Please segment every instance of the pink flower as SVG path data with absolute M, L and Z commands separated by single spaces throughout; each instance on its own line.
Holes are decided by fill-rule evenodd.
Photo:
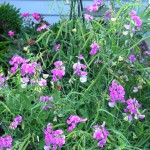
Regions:
M 12 142 L 13 140 L 11 136 L 7 135 L 3 137 L 0 137 L 0 150 L 7 149 L 7 150 L 11 150 L 12 148 Z
M 44 79 L 42 77 L 40 81 L 38 81 L 39 86 L 46 86 L 47 85 L 47 81 Z
M 93 20 L 93 16 L 92 16 L 88 14 L 84 14 L 85 19 L 89 20 L 87 21 Z
M 127 29 L 130 29 L 131 26 L 126 24 L 126 25 L 123 26 Z
M 76 129 L 76 127 L 78 123 L 87 121 L 87 119 L 81 118 L 79 116 L 75 115 L 76 116 L 70 115 L 69 119 L 67 120 L 67 124 L 70 125 L 72 125 L 68 127 L 68 132 L 71 132 L 75 127 Z
M 51 26 L 45 24 L 43 25 L 42 26 L 37 28 L 37 31 L 46 30 L 47 28 L 47 31 L 50 27 Z
M 55 47 L 55 51 L 57 52 L 59 50 L 60 46 L 60 44 L 56 44 Z
M 40 18 L 40 15 L 37 13 L 33 13 L 32 15 L 37 22 Z
M 136 15 L 136 11 L 132 10 L 129 14 L 131 15 L 129 16 L 133 16 Z
M 19 116 L 15 118 L 13 122 L 10 124 L 9 128 L 12 129 L 16 129 L 19 123 L 22 122 L 22 116 L 19 115 Z
M 29 15 L 29 13 L 23 13 L 22 16 L 24 18 L 28 17 Z
M 135 62 L 136 60 L 136 59 L 134 55 L 135 54 L 131 54 L 129 57 L 129 59 L 131 62 Z
M 87 7 L 86 10 L 90 12 L 94 12 L 98 11 L 99 8 L 98 5 L 94 4 L 92 5 Z
M 101 149 L 106 143 L 106 140 L 109 134 L 109 133 L 105 128 L 105 122 L 103 122 L 103 124 L 101 126 L 97 125 L 94 126 L 94 132 L 93 137 L 99 141 L 98 144 L 98 145 Z
M 84 58 L 81 53 L 79 56 L 75 56 L 80 60 L 83 60 Z
M 114 107 L 115 103 L 115 101 L 118 101 L 125 102 L 124 95 L 125 95 L 125 91 L 123 87 L 123 86 L 117 84 L 115 80 L 113 80 L 112 83 L 113 84 L 109 87 L 110 95 L 111 102 L 109 102 L 109 106 L 112 107 Z
M 99 45 L 95 42 L 93 43 L 92 43 L 90 47 L 92 48 L 90 52 L 90 55 L 95 55 L 97 52 L 98 51 L 102 50 L 101 49 Z
M 8 34 L 10 37 L 14 36 L 14 33 L 11 29 L 8 33 Z
M 57 150 L 57 147 L 62 147 L 65 143 L 65 136 L 62 130 L 53 130 L 51 124 L 49 123 L 48 122 L 47 127 L 44 131 L 45 137 L 45 141 L 46 145 L 44 147 L 45 150 L 49 150 L 49 149 L 51 146 L 53 150 Z
M 134 116 L 134 118 L 137 119 L 144 119 L 145 117 L 145 115 L 141 115 L 138 109 L 141 107 L 141 103 L 140 105 L 137 100 L 135 98 L 133 99 L 128 99 L 126 102 L 127 106 L 124 110 L 125 113 L 128 113 L 129 111 L 129 115 L 126 116 L 129 118 L 127 118 L 130 122 L 132 119 L 133 114 Z
M 101 6 L 103 5 L 103 0 L 94 0 L 94 3 Z

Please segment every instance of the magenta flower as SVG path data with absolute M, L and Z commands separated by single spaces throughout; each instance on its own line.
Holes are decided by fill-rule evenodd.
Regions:
M 42 26 L 37 28 L 37 31 L 48 30 L 50 29 L 50 26 L 45 24 L 43 25 Z
M 134 115 L 135 120 L 136 119 L 144 119 L 145 117 L 145 115 L 141 115 L 139 111 L 140 106 L 141 108 L 141 104 L 139 104 L 137 100 L 135 98 L 133 99 L 128 99 L 126 102 L 127 106 L 124 110 L 125 113 L 129 113 L 127 116 L 126 114 L 127 120 L 131 121 Z
M 94 133 L 93 136 L 95 140 L 96 138 L 99 142 L 98 141 L 98 145 L 100 148 L 104 148 L 102 147 L 106 144 L 106 140 L 109 134 L 109 133 L 105 128 L 105 122 L 103 122 L 103 124 L 101 126 L 97 125 L 94 126 Z
M 40 15 L 37 13 L 33 13 L 32 15 L 35 20 L 38 21 L 40 19 Z
M 95 55 L 97 52 L 98 51 L 102 50 L 101 49 L 99 45 L 95 42 L 93 43 L 92 43 L 90 47 L 92 48 L 90 52 L 90 55 Z
M 125 102 L 124 95 L 125 97 L 125 92 L 123 87 L 122 86 L 117 84 L 115 80 L 113 80 L 112 83 L 113 84 L 109 87 L 110 95 L 111 102 L 109 102 L 109 106 L 112 107 L 114 107 L 115 103 L 115 101 L 118 101 Z
M 57 82 L 60 78 L 61 80 L 65 74 L 65 67 L 63 65 L 62 61 L 58 61 L 54 62 L 54 64 L 56 68 L 52 70 L 51 69 L 52 77 L 53 82 Z
M 129 57 L 129 59 L 131 62 L 135 62 L 136 60 L 136 59 L 134 55 L 135 54 L 131 54 Z
M 22 116 L 18 115 L 18 118 L 17 116 L 11 124 L 10 124 L 9 128 L 12 129 L 16 129 L 19 123 L 22 122 Z
M 8 150 L 12 150 L 12 142 L 13 140 L 11 136 L 9 135 L 7 135 L 3 137 L 0 137 L 0 150 L 7 149 Z
M 131 15 L 129 16 L 133 16 L 136 15 L 136 11 L 132 10 L 129 14 Z
M 68 132 L 71 132 L 75 127 L 76 129 L 76 127 L 78 123 L 87 121 L 87 119 L 81 118 L 79 116 L 75 115 L 76 116 L 70 115 L 69 119 L 67 120 L 67 124 L 70 125 L 72 125 L 68 127 Z
M 80 60 L 83 60 L 84 58 L 81 53 L 79 56 L 75 56 Z
M 102 1 L 104 0 L 94 0 L 94 4 L 102 6 L 104 2 Z
M 50 101 L 54 100 L 53 99 L 52 95 L 51 97 L 47 96 L 40 96 L 39 100 L 42 102 Z
M 29 16 L 29 13 L 22 13 L 22 17 L 25 18 Z
M 9 36 L 12 37 L 14 36 L 14 33 L 11 29 L 8 33 Z
M 51 124 L 49 123 L 48 122 L 47 127 L 44 131 L 45 137 L 45 141 L 46 145 L 44 147 L 45 150 L 50 150 L 50 148 L 51 146 L 53 150 L 57 150 L 58 147 L 62 147 L 65 143 L 65 136 L 62 130 L 53 130 Z
M 59 50 L 60 46 L 60 44 L 56 44 L 55 47 L 55 51 L 57 52 Z
M 94 4 L 89 6 L 85 9 L 90 12 L 94 12 L 98 11 L 99 8 L 97 4 Z
M 146 54 L 150 55 L 150 50 L 146 51 L 145 50 L 145 54 Z
M 93 16 L 92 16 L 88 14 L 84 14 L 85 19 L 89 21 L 92 20 L 93 20 Z

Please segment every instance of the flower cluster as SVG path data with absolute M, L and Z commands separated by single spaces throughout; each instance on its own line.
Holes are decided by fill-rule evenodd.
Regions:
M 137 15 L 136 17 L 136 11 L 132 11 L 129 13 L 131 18 L 135 23 L 139 31 L 141 29 L 142 21 Z
M 3 137 L 0 137 L 0 150 L 3 150 L 4 148 L 8 150 L 11 150 L 12 148 L 12 142 L 13 140 L 11 136 L 7 135 Z
M 50 26 L 45 24 L 37 28 L 37 31 L 48 30 L 50 29 Z
M 92 48 L 90 52 L 90 55 L 95 55 L 97 52 L 98 51 L 102 50 L 101 49 L 99 45 L 95 42 L 93 43 L 92 43 L 90 47 Z
M 85 82 L 87 81 L 87 71 L 86 73 L 87 66 L 81 63 L 80 62 L 81 59 L 85 59 L 81 57 L 83 57 L 84 56 L 80 55 L 76 57 L 78 57 L 78 62 L 74 64 L 73 63 L 74 74 L 75 74 L 79 76 L 80 76 L 80 82 L 84 83 Z
M 32 62 L 30 64 L 29 60 L 25 59 L 24 59 L 20 56 L 16 55 L 15 54 L 9 62 L 10 65 L 12 65 L 10 72 L 13 74 L 15 74 L 18 68 L 22 69 L 21 70 L 21 74 L 22 78 L 21 77 L 22 87 L 24 87 L 24 89 L 29 81 L 31 83 L 29 84 L 34 84 L 36 82 L 39 84 L 39 86 L 43 86 L 47 85 L 47 81 L 46 80 L 42 78 L 38 80 L 37 81 L 37 78 L 35 82 L 35 79 L 29 78 L 29 76 L 37 74 L 40 74 L 42 71 L 41 65 L 40 63 Z
M 68 127 L 68 132 L 71 132 L 75 127 L 76 129 L 76 127 L 78 123 L 87 121 L 87 119 L 81 118 L 80 117 L 76 115 L 74 116 L 75 115 L 70 115 L 69 119 L 67 120 L 67 124 L 70 125 L 72 125 Z
M 139 108 L 141 107 L 141 103 L 140 105 L 139 103 L 135 98 L 133 99 L 128 99 L 126 102 L 127 106 L 124 110 L 125 113 L 129 112 L 131 114 L 127 115 L 126 114 L 125 120 L 127 120 L 131 121 L 133 117 L 134 114 L 134 118 L 137 119 L 144 119 L 145 117 L 145 115 L 141 115 L 138 109 Z
M 62 147 L 65 143 L 65 135 L 64 135 L 62 130 L 53 130 L 51 124 L 49 123 L 48 122 L 47 127 L 44 131 L 45 137 L 45 141 L 46 145 L 44 146 L 44 150 L 50 150 L 51 146 L 53 150 L 57 150 L 58 147 Z
M 18 115 L 19 116 L 15 118 L 14 121 L 10 124 L 9 128 L 14 129 L 16 129 L 19 123 L 22 122 L 22 116 Z
M 52 76 L 52 81 L 55 82 L 56 82 L 60 79 L 62 79 L 65 74 L 65 68 L 62 62 L 63 61 L 56 61 L 55 63 L 54 61 L 55 69 L 51 70 Z
M 101 126 L 97 125 L 94 126 L 94 132 L 93 137 L 99 141 L 98 144 L 98 145 L 101 149 L 106 143 L 106 140 L 108 136 L 109 132 L 105 129 L 105 122 L 103 122 L 103 124 Z
M 124 88 L 120 85 L 117 84 L 115 80 L 113 80 L 112 83 L 113 84 L 109 87 L 110 95 L 111 102 L 109 102 L 109 106 L 112 107 L 114 107 L 115 103 L 115 101 L 118 101 L 125 102 L 124 95 L 125 97 L 125 92 Z

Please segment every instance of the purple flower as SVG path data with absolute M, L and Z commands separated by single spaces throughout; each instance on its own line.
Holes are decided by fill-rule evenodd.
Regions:
M 87 119 L 81 118 L 79 116 L 75 115 L 76 116 L 70 115 L 69 119 L 67 120 L 67 124 L 71 126 L 68 127 L 68 132 L 71 132 L 75 127 L 76 129 L 76 127 L 78 123 L 87 121 Z
M 50 101 L 54 100 L 53 99 L 52 95 L 51 97 L 47 96 L 40 96 L 39 100 L 42 102 Z
M 11 150 L 12 148 L 12 142 L 13 140 L 11 136 L 7 135 L 3 137 L 0 137 L 0 150 L 7 149 Z
M 94 132 L 93 136 L 95 140 L 96 138 L 99 142 L 98 141 L 98 145 L 101 149 L 106 143 L 106 140 L 108 136 L 109 132 L 105 129 L 105 122 L 103 122 L 103 124 L 101 126 L 97 125 L 94 126 Z
M 145 115 L 141 115 L 139 111 L 140 106 L 141 108 L 141 104 L 139 104 L 137 100 L 135 98 L 133 99 L 128 99 L 126 102 L 127 106 L 124 110 L 125 113 L 130 113 L 125 116 L 127 116 L 127 120 L 131 121 L 132 120 L 132 116 L 134 116 L 135 119 L 144 119 L 145 117 Z
M 55 51 L 57 52 L 59 50 L 60 46 L 60 44 L 56 44 L 55 47 Z
M 115 101 L 118 101 L 125 102 L 124 96 L 125 94 L 124 88 L 120 85 L 117 84 L 115 80 L 113 80 L 112 83 L 113 84 L 109 87 L 110 95 L 111 102 L 109 102 L 109 106 L 112 107 L 114 107 L 115 103 Z
M 97 52 L 98 51 L 102 50 L 101 49 L 99 45 L 95 42 L 93 43 L 92 43 L 90 47 L 92 48 L 90 52 L 90 55 L 95 55 Z
M 10 37 L 14 36 L 14 33 L 11 29 L 8 33 L 8 34 Z
M 52 147 L 53 150 L 57 150 L 57 147 L 62 147 L 65 143 L 65 136 L 62 130 L 53 130 L 51 125 L 52 124 L 48 123 L 47 127 L 44 131 L 45 137 L 45 141 L 46 145 L 44 147 L 45 150 L 49 150 L 49 149 L 52 145 L 53 149 Z
M 145 54 L 146 54 L 150 55 L 150 50 L 146 51 L 145 50 Z
M 22 116 L 18 115 L 18 118 L 17 116 L 11 124 L 10 124 L 9 128 L 12 129 L 16 129 L 19 123 L 22 122 Z
M 137 93 L 138 91 L 138 87 L 134 87 L 133 92 L 133 93 Z
M 47 85 L 47 81 L 45 79 L 41 78 L 42 79 L 38 81 L 39 86 L 46 86 Z
M 103 5 L 103 0 L 94 0 L 94 3 L 101 6 Z
M 85 9 L 90 12 L 94 12 L 98 11 L 99 8 L 97 4 L 94 4 L 89 6 Z
M 135 54 L 131 54 L 129 57 L 129 59 L 131 62 L 135 62 L 136 60 L 136 59 L 134 55 Z
M 63 65 L 62 61 L 58 61 L 54 62 L 54 64 L 56 68 L 52 70 L 51 69 L 52 77 L 53 82 L 57 82 L 60 78 L 61 80 L 65 74 L 65 67 Z
M 88 14 L 84 14 L 85 19 L 89 20 L 87 21 L 93 20 L 93 16 L 92 16 Z

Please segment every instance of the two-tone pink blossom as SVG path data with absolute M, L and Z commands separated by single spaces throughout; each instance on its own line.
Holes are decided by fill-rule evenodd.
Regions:
M 133 117 L 136 119 L 144 119 L 145 117 L 145 115 L 142 115 L 139 111 L 140 106 L 141 108 L 141 104 L 139 104 L 139 103 L 135 98 L 133 99 L 128 99 L 126 102 L 127 106 L 124 110 L 124 111 L 126 114 L 126 120 L 130 121 L 134 118 Z
M 10 125 L 9 128 L 14 129 L 16 129 L 19 123 L 22 122 L 22 116 L 18 115 Z
M 39 21 L 40 17 L 41 16 L 37 13 L 33 13 L 32 15 L 35 20 L 38 21 Z
M 45 24 L 37 28 L 37 31 L 48 30 L 50 29 L 50 26 Z
M 65 66 L 64 66 L 62 61 L 56 61 L 55 63 L 54 61 L 55 68 L 51 70 L 52 76 L 52 81 L 55 82 L 56 82 L 64 77 L 65 73 Z
M 56 44 L 55 47 L 55 51 L 57 52 L 60 48 L 60 44 Z
M 100 148 L 104 148 L 102 147 L 106 144 L 106 140 L 109 134 L 109 133 L 105 128 L 105 122 L 103 122 L 103 123 L 100 127 L 98 124 L 94 126 L 94 134 L 93 135 L 94 139 L 97 139 L 98 141 L 98 145 Z
M 84 14 L 84 18 L 89 21 L 93 20 L 93 16 L 92 16 L 88 14 Z
M 68 127 L 68 132 L 74 131 L 73 130 L 75 127 L 76 129 L 77 124 L 81 122 L 85 122 L 88 120 L 85 118 L 86 119 L 82 118 L 78 117 L 80 116 L 74 115 L 70 115 L 69 119 L 67 120 L 67 124 L 71 126 Z
M 45 137 L 45 141 L 46 145 L 44 146 L 44 150 L 50 150 L 51 146 L 53 150 L 57 150 L 58 147 L 62 147 L 65 143 L 65 136 L 63 130 L 53 130 L 51 124 L 49 123 L 48 122 L 47 127 L 44 131 Z
M 90 47 L 92 48 L 90 52 L 90 55 L 95 55 L 97 52 L 98 51 L 102 50 L 101 49 L 99 45 L 95 42 L 93 43 L 92 43 Z

